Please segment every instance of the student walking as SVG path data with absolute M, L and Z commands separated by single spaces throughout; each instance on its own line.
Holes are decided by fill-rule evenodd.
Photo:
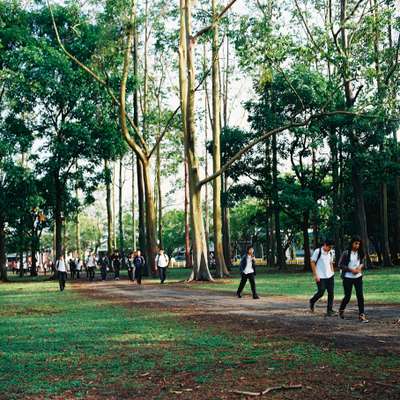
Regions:
M 159 272 L 160 282 L 162 284 L 165 282 L 166 278 L 166 271 L 169 264 L 169 259 L 168 255 L 165 254 L 163 249 L 159 249 L 159 253 L 157 255 L 155 259 L 156 270 L 160 271 Z
M 75 261 L 72 257 L 69 261 L 69 267 L 71 278 L 72 281 L 75 277 L 76 271 L 76 266 Z
M 137 282 L 140 286 L 141 282 L 142 274 L 145 263 L 145 259 L 144 258 L 141 254 L 141 250 L 137 250 L 136 255 L 133 260 L 133 263 L 135 267 L 134 281 L 136 279 Z
M 333 256 L 331 251 L 333 246 L 333 241 L 329 240 L 325 240 L 322 247 L 315 249 L 315 250 L 311 258 L 311 266 L 314 278 L 318 289 L 314 296 L 309 301 L 310 312 L 314 312 L 315 303 L 324 295 L 325 291 L 328 291 L 327 316 L 334 316 L 337 314 L 333 311 L 334 291 L 334 275 Z
M 93 281 L 95 277 L 96 260 L 94 255 L 91 252 L 87 258 L 86 263 L 86 264 L 88 272 L 88 277 L 90 281 Z
M 127 262 L 128 272 L 128 276 L 129 280 L 134 281 L 135 273 L 135 266 L 133 262 L 134 260 L 135 254 L 133 251 L 129 256 Z
M 359 313 L 359 321 L 365 323 L 369 322 L 364 311 L 363 277 L 363 273 L 365 258 L 361 238 L 358 236 L 354 236 L 351 240 L 348 250 L 344 251 L 340 258 L 339 265 L 342 272 L 343 286 L 345 295 L 341 303 L 339 311 L 339 316 L 344 320 L 344 311 L 351 298 L 353 285 L 355 287 Z
M 66 267 L 64 260 L 64 257 L 61 255 L 57 261 L 56 264 L 56 268 L 58 275 L 60 291 L 63 291 L 65 288 L 65 284 L 67 276 L 67 272 Z
M 113 257 L 113 261 L 114 277 L 115 280 L 119 280 L 120 270 L 121 262 L 120 257 L 118 252 L 116 252 Z
M 251 245 L 247 249 L 247 253 L 242 258 L 240 262 L 240 266 L 241 280 L 238 288 L 236 294 L 238 298 L 242 298 L 241 294 L 248 280 L 250 281 L 251 288 L 253 297 L 253 299 L 259 299 L 259 296 L 257 295 L 255 281 L 256 269 L 255 264 L 254 249 Z
M 80 273 L 82 269 L 82 263 L 80 259 L 81 258 L 77 258 L 75 261 L 76 269 L 76 278 L 79 279 L 80 279 Z
M 108 267 L 109 267 L 109 259 L 105 254 L 99 261 L 100 265 L 101 279 L 102 281 L 106 280 Z

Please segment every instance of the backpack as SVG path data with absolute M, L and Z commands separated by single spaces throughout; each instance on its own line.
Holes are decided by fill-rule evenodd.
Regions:
M 317 260 L 315 262 L 316 266 L 322 254 L 322 247 L 320 247 L 319 250 L 318 257 L 317 255 Z M 328 253 L 331 258 L 332 263 L 333 262 L 332 255 L 331 251 L 328 252 L 330 253 Z

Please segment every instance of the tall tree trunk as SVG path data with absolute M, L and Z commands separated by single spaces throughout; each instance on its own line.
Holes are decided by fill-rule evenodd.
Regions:
M 36 216 L 36 212 L 32 220 L 31 241 L 31 267 L 30 272 L 31 276 L 36 276 L 38 275 L 37 270 L 37 260 L 36 255 L 38 251 L 38 240 L 37 227 L 35 227 L 35 223 L 37 215 Z
M 390 252 L 389 241 L 389 232 L 388 209 L 388 204 L 387 183 L 383 181 L 380 186 L 381 206 L 382 230 L 382 244 L 383 266 L 393 266 Z
M 185 155 L 184 166 L 185 196 L 184 203 L 184 207 L 185 229 L 185 264 L 186 268 L 193 268 L 192 261 L 191 249 L 190 240 L 190 215 L 189 192 L 189 180 L 188 163 Z
M 131 173 L 132 177 L 131 186 L 132 195 L 131 200 L 131 207 L 132 229 L 132 250 L 135 251 L 137 246 L 136 241 L 136 230 L 135 209 L 135 164 L 136 166 L 135 159 L 135 155 L 133 151 L 132 150 L 131 158 L 132 156 L 131 165 Z
M 109 166 L 109 161 L 105 159 L 104 164 L 105 171 L 106 187 L 106 197 L 107 219 L 107 251 L 109 258 L 113 252 L 113 228 L 112 223 L 113 219 L 112 212 L 112 206 L 111 183 L 111 170 Z
M 146 219 L 147 248 L 148 259 L 146 260 L 147 272 L 150 273 L 155 274 L 155 259 L 157 252 L 156 216 L 155 211 L 154 197 L 151 182 L 151 178 L 150 163 L 145 163 L 147 164 L 143 164 L 143 178 L 145 193 Z
M 213 171 L 214 173 L 220 169 L 221 165 L 221 149 L 220 145 L 221 131 L 221 107 L 220 100 L 221 96 L 220 89 L 220 73 L 219 54 L 217 10 L 216 0 L 212 0 L 213 24 L 212 59 L 212 95 L 213 117 Z M 222 187 L 221 182 L 221 176 L 217 176 L 213 182 L 213 219 L 214 241 L 214 250 L 216 265 L 216 275 L 220 278 L 229 275 L 225 262 L 222 239 L 222 221 L 221 198 Z
M 191 226 L 191 232 L 193 252 L 193 267 L 191 276 L 188 280 L 213 280 L 208 267 L 207 247 L 205 239 L 204 224 L 202 213 L 201 192 L 201 188 L 199 184 L 199 167 L 195 149 L 195 76 L 193 54 L 194 41 L 192 40 L 191 23 L 191 0 L 180 0 L 180 33 L 179 56 L 179 69 L 180 91 L 182 120 L 184 129 L 184 134 L 185 154 L 188 162 Z
M 205 176 L 208 176 L 208 170 L 209 172 L 208 163 L 208 102 L 208 97 L 207 78 L 205 78 L 203 83 L 204 93 L 204 124 L 205 146 Z M 209 232 L 210 228 L 209 205 L 209 193 L 208 189 L 209 185 L 205 184 L 205 198 L 204 202 L 205 218 L 205 232 L 207 247 L 207 254 L 211 253 L 209 252 Z M 204 42 L 203 47 L 203 75 L 206 75 L 207 71 L 207 63 L 206 42 Z
M 232 252 L 231 243 L 230 220 L 230 210 L 227 204 L 223 208 L 223 226 L 222 230 L 223 238 L 223 247 L 224 251 L 225 263 L 229 269 L 232 264 Z M 227 174 L 224 174 L 223 185 L 223 190 L 226 195 L 228 190 L 227 178 L 228 180 Z
M 0 281 L 4 282 L 8 281 L 7 274 L 7 266 L 6 245 L 5 223 L 4 219 L 0 217 Z
M 274 213 L 275 230 L 276 244 L 277 260 L 277 264 L 279 269 L 284 269 L 286 266 L 286 262 L 283 248 L 281 228 L 280 227 L 280 209 L 278 191 L 278 171 L 277 148 L 277 144 L 276 133 L 272 137 L 272 178 Z
M 77 258 L 81 259 L 82 261 L 81 248 L 81 242 L 80 238 L 81 234 L 80 223 L 80 216 L 79 209 L 76 216 L 75 225 L 75 238 L 76 248 Z M 75 190 L 75 195 L 78 200 L 79 197 L 79 192 L 77 186 Z
M 162 218 L 162 199 L 161 178 L 161 164 L 160 149 L 160 145 L 158 145 L 157 148 L 156 160 L 157 168 L 157 183 L 158 205 L 158 239 L 159 247 L 163 249 L 163 234 L 162 227 L 163 229 Z
M 113 242 L 113 250 L 117 249 L 117 243 L 116 222 L 116 201 L 115 197 L 116 185 L 116 162 L 113 162 L 112 179 L 112 222 L 113 236 L 112 234 Z
M 367 263 L 368 268 L 371 264 L 369 252 L 369 239 L 367 225 L 367 221 L 365 209 L 365 204 L 363 187 L 362 180 L 360 174 L 359 162 L 358 162 L 357 158 L 353 153 L 352 158 L 351 172 L 352 174 L 352 183 L 356 204 L 356 211 L 360 230 L 360 234 L 364 247 L 366 255 Z
M 119 164 L 119 198 L 118 202 L 119 206 L 119 249 L 120 255 L 124 255 L 125 247 L 124 241 L 123 220 L 123 157 L 121 156 Z
M 230 268 L 232 264 L 232 250 L 231 243 L 230 220 L 230 211 L 229 206 L 227 203 L 228 198 L 226 198 L 222 208 L 223 220 L 222 232 L 223 238 L 223 246 L 226 266 Z M 228 97 L 229 89 L 229 78 L 230 56 L 229 36 L 226 33 L 225 37 L 226 43 L 225 75 L 224 77 L 223 112 L 223 123 L 224 129 L 228 128 L 228 109 L 229 95 Z M 225 196 L 227 196 L 228 190 L 228 175 L 226 172 L 223 177 L 223 182 L 222 189 Z
M 58 260 L 61 255 L 63 255 L 62 231 L 63 225 L 62 205 L 63 191 L 62 185 L 59 178 L 58 171 L 55 174 L 55 231 L 56 229 L 55 236 L 55 240 L 56 260 Z
M 400 260 L 400 239 L 399 241 L 400 235 L 400 177 L 396 176 L 394 184 L 395 188 L 395 222 L 394 220 L 395 228 L 395 238 L 394 242 L 395 246 L 394 247 L 395 251 L 394 258 L 398 264 Z
M 145 216 L 144 193 L 143 174 L 143 170 L 142 163 L 139 157 L 137 155 L 137 191 L 138 195 L 139 233 L 139 246 L 143 254 L 146 256 L 146 237 Z M 136 78 L 138 77 L 138 34 L 137 30 L 136 19 L 135 20 L 135 26 L 133 46 L 133 71 Z M 139 102 L 138 89 L 136 84 L 133 93 L 133 110 L 134 114 L 133 117 L 135 126 L 139 127 Z
M 307 212 L 303 212 L 303 219 L 302 228 L 303 238 L 304 260 L 304 271 L 311 271 L 311 254 L 309 240 L 308 227 L 309 229 L 309 213 Z
M 338 142 L 337 131 L 335 128 L 331 128 L 329 140 L 332 170 L 332 209 L 333 211 L 331 228 L 333 232 L 333 236 L 335 243 L 335 253 L 336 263 L 340 258 L 340 256 L 343 250 L 341 243 L 341 237 L 340 226 L 342 222 L 341 216 L 340 197 L 341 186 L 339 180 L 339 165 Z

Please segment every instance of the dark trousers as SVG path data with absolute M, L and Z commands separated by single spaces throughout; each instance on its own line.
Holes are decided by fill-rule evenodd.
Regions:
M 254 273 L 246 274 L 242 273 L 241 279 L 237 292 L 237 294 L 241 294 L 241 293 L 245 286 L 247 282 L 247 280 L 249 280 L 253 296 L 254 298 L 257 294 L 256 292 L 255 277 Z
M 107 274 L 107 267 L 105 266 L 103 267 L 101 267 L 101 278 L 102 280 L 106 280 Z
M 141 284 L 142 274 L 142 267 L 136 267 L 134 273 L 134 279 L 136 279 L 137 283 L 140 284 Z
M 76 270 L 75 272 L 75 270 L 71 270 L 70 272 L 71 274 L 71 280 L 75 279 Z
M 343 286 L 345 295 L 342 301 L 340 306 L 340 310 L 345 310 L 345 309 L 351 298 L 353 285 L 354 285 L 358 304 L 359 314 L 364 314 L 364 305 L 363 284 L 362 276 L 358 278 L 349 278 L 343 277 Z
M 63 291 L 65 287 L 66 277 L 67 279 L 67 274 L 68 273 L 59 271 L 58 274 L 59 283 L 60 291 Z
M 120 267 L 114 267 L 114 278 L 116 278 L 114 279 L 119 278 L 120 272 Z
M 334 276 L 330 277 L 332 278 L 324 279 L 320 279 L 320 283 L 319 281 L 317 284 L 318 291 L 315 294 L 310 300 L 310 304 L 313 305 L 324 295 L 326 289 L 328 293 L 328 301 L 327 308 L 328 312 L 333 310 L 334 290 Z
M 161 283 L 165 283 L 164 282 L 166 278 L 166 269 L 168 268 L 164 267 L 158 267 L 159 273 L 159 275 Z
M 130 267 L 128 267 L 128 276 L 129 280 L 133 281 L 134 279 L 134 268 Z
M 80 272 L 78 269 L 76 272 L 76 278 L 79 279 L 80 279 Z
M 95 267 L 88 267 L 89 279 L 90 280 L 92 281 L 94 279 L 95 275 Z

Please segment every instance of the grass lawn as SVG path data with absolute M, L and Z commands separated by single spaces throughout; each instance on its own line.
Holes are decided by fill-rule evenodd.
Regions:
M 57 291 L 57 282 L 25 282 L 0 284 L 0 399 L 59 398 L 118 398 L 169 399 L 178 396 L 173 391 L 180 391 L 184 398 L 233 398 L 229 390 L 244 384 L 241 379 L 252 385 L 263 382 L 288 383 L 293 379 L 318 379 L 329 371 L 341 371 L 343 386 L 323 389 L 338 394 L 347 392 L 352 384 L 370 376 L 377 380 L 390 378 L 392 372 L 400 369 L 400 358 L 394 355 L 378 356 L 363 352 L 341 351 L 329 346 L 321 352 L 319 345 L 290 338 L 261 335 L 243 328 L 241 333 L 219 324 L 203 324 L 195 319 L 185 318 L 176 313 L 133 305 L 129 307 L 111 301 L 91 298 L 69 288 L 64 292 Z M 261 275 L 258 280 L 262 292 L 271 293 L 272 278 L 283 290 L 296 295 L 301 289 L 290 284 L 301 280 L 301 287 L 308 287 L 307 277 L 300 275 L 290 276 L 287 281 L 281 275 Z M 182 388 L 199 391 L 204 397 L 184 392 Z M 178 278 L 183 271 L 171 271 L 171 278 Z M 383 280 L 384 276 L 377 273 L 370 275 Z M 313 393 L 303 393 L 303 398 L 309 398 Z M 332 374 L 333 386 L 338 379 Z

